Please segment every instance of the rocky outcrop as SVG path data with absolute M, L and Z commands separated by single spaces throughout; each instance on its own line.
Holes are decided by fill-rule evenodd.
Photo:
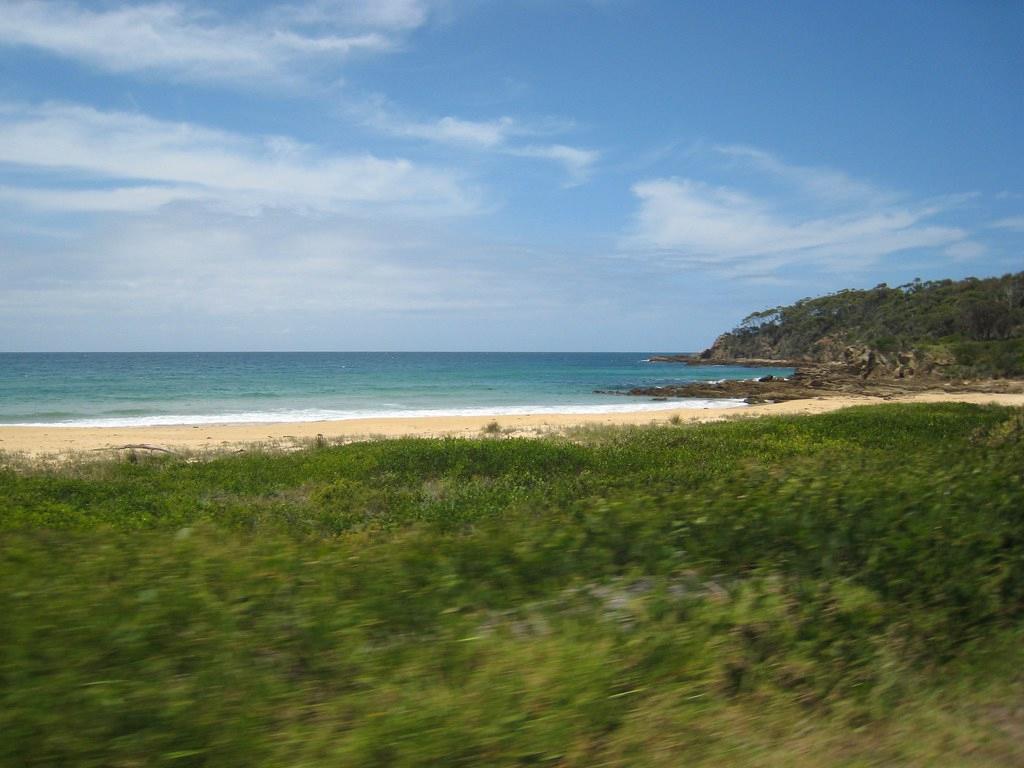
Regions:
M 849 345 L 843 349 L 841 362 L 850 373 L 855 374 L 866 380 L 891 379 L 903 380 L 917 378 L 936 379 L 947 379 L 946 368 L 952 365 L 954 360 L 919 350 L 910 350 L 890 352 L 881 352 L 863 345 Z
M 648 358 L 645 362 L 656 363 L 674 363 L 695 366 L 718 365 L 729 365 L 749 367 L 793 367 L 798 363 L 791 360 L 762 358 L 734 358 L 715 360 L 704 358 L 699 355 L 685 354 L 671 355 L 654 355 Z
M 924 375 L 906 375 L 902 378 L 884 375 L 864 376 L 862 371 L 843 364 L 809 364 L 800 368 L 789 378 L 769 376 L 748 380 L 727 380 L 715 382 L 694 382 L 677 385 L 635 388 L 621 394 L 650 397 L 661 400 L 680 398 L 740 399 L 750 404 L 784 401 L 842 394 L 884 398 L 917 392 L 936 390 L 955 392 L 1024 392 L 1024 382 L 1008 380 L 971 381 L 953 382 Z M 878 360 L 865 363 L 866 368 L 873 372 L 880 370 Z M 909 368 L 912 361 L 907 360 L 900 365 Z
M 815 342 L 809 354 L 785 357 L 781 357 L 777 351 L 769 348 L 761 350 L 765 357 L 736 356 L 731 351 L 730 334 L 722 334 L 713 345 L 698 356 L 697 362 L 704 364 L 716 364 L 762 366 L 771 365 L 793 367 L 812 365 L 838 366 L 846 373 L 866 380 L 891 379 L 907 379 L 921 376 L 943 378 L 943 368 L 954 361 L 942 359 L 916 349 L 883 352 L 862 344 L 850 344 L 837 337 L 824 337 Z
M 653 355 L 646 360 L 646 362 L 657 363 L 672 363 L 695 364 L 701 363 L 700 358 L 690 354 L 676 354 L 672 355 Z
M 722 364 L 727 364 L 742 360 L 770 360 L 781 361 L 786 357 L 765 340 L 758 340 L 754 346 L 740 344 L 736 336 L 731 333 L 725 333 L 720 335 L 710 347 L 699 354 L 699 358 L 703 363 Z
M 888 378 L 903 379 L 930 373 L 930 367 L 919 354 L 913 351 L 885 354 L 863 346 L 848 346 L 843 351 L 842 362 L 849 372 L 863 379 L 875 379 Z

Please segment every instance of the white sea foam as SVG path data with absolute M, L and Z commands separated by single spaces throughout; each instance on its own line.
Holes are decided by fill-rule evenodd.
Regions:
M 365 411 L 320 409 L 260 411 L 246 411 L 211 414 L 190 414 L 78 419 L 56 422 L 25 422 L 1 426 L 60 427 L 115 427 L 271 423 L 290 423 L 351 420 L 358 419 L 388 419 L 461 416 L 502 416 L 556 414 L 606 414 L 684 409 L 711 409 L 744 406 L 744 401 L 739 399 L 678 399 L 665 401 L 591 405 L 577 404 L 505 406 L 478 406 L 462 408 Z

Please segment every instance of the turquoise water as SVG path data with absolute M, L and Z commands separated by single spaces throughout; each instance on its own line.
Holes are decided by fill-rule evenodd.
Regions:
M 594 394 L 594 390 L 625 391 L 632 387 L 729 378 L 746 379 L 781 371 L 723 366 L 700 367 L 646 362 L 651 353 L 120 353 L 0 354 L 0 424 L 90 426 L 115 426 L 241 422 L 280 422 L 394 416 L 559 412 L 588 413 L 734 405 L 739 401 L 676 400 L 661 403 L 647 398 Z

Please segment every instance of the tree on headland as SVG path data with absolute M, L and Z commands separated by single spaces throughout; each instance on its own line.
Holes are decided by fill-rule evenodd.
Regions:
M 917 352 L 934 360 L 947 359 L 954 363 L 949 372 L 1004 376 L 1024 375 L 1024 272 L 989 278 L 979 279 L 924 281 L 919 279 L 893 288 L 883 283 L 867 290 L 847 289 L 816 298 L 804 298 L 791 305 L 762 310 L 746 316 L 734 330 L 721 336 L 702 357 L 717 360 L 759 358 L 828 361 L 837 359 L 850 344 L 884 353 Z

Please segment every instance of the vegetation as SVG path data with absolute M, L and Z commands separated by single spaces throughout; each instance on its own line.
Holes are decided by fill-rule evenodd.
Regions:
M 893 288 L 883 284 L 869 290 L 846 290 L 822 297 L 803 299 L 790 306 L 777 307 L 755 313 L 744 319 L 738 328 L 720 338 L 708 354 L 717 356 L 825 360 L 835 359 L 847 345 L 858 344 L 883 353 L 917 350 L 927 354 L 940 370 L 953 375 L 1024 376 L 1024 272 L 996 278 L 915 282 Z
M 343 766 L 1022 765 L 1021 712 L 1024 678 L 1024 413 L 1010 409 L 952 404 L 866 407 L 810 417 L 579 432 L 564 439 L 396 440 L 311 449 L 291 454 L 237 453 L 202 462 L 161 455 L 48 467 L 9 463 L 0 476 L 0 764 L 12 766 Z

